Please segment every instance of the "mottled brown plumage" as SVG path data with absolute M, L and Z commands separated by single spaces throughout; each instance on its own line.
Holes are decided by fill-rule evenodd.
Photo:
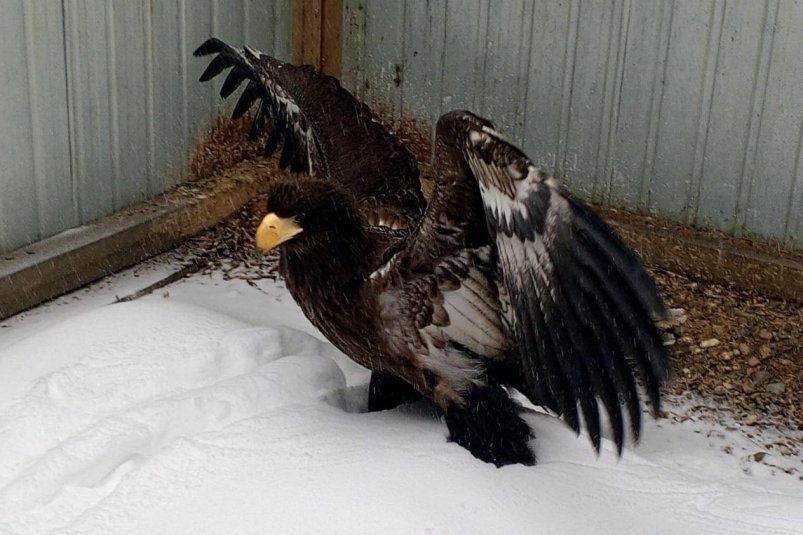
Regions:
M 515 462 L 532 464 L 535 458 L 528 442 L 532 433 L 503 387 L 514 387 L 536 403 L 554 410 L 578 433 L 583 423 L 595 448 L 600 449 L 599 403 L 607 413 L 619 452 L 624 441 L 624 406 L 635 437 L 640 429 L 641 403 L 636 379 L 640 377 L 654 410 L 659 406 L 659 386 L 668 373 L 668 361 L 653 321 L 666 314 L 660 296 L 638 259 L 604 222 L 530 162 L 522 152 L 499 135 L 492 124 L 467 112 L 452 112 L 440 118 L 436 134 L 437 181 L 429 207 L 415 230 L 399 240 L 380 239 L 371 233 L 354 194 L 336 182 L 309 179 L 277 182 L 268 190 L 266 222 L 278 221 L 293 232 L 286 240 L 273 222 L 258 231 L 258 243 L 281 249 L 281 271 L 295 300 L 315 326 L 345 354 L 399 386 L 407 384 L 443 409 L 452 439 L 481 459 L 500 465 Z M 375 407 L 393 406 L 382 400 Z

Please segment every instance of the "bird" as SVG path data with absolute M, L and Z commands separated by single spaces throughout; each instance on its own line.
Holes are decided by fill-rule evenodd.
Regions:
M 627 425 L 635 441 L 640 437 L 642 408 L 647 404 L 656 417 L 660 406 L 660 388 L 670 375 L 670 364 L 656 322 L 667 318 L 667 311 L 657 287 L 639 259 L 609 225 L 551 175 L 539 168 L 489 120 L 459 109 L 442 115 L 436 125 L 434 146 L 436 173 L 434 190 L 422 218 L 402 238 L 389 242 L 375 238 L 360 206 L 359 195 L 345 183 L 318 177 L 282 178 L 268 185 L 263 216 L 255 234 L 256 245 L 264 254 L 279 250 L 279 269 L 295 302 L 329 341 L 357 363 L 375 372 L 370 394 L 375 397 L 374 408 L 389 408 L 418 396 L 429 399 L 442 414 L 451 440 L 480 460 L 499 466 L 535 464 L 534 431 L 524 419 L 514 391 L 557 415 L 578 435 L 584 430 L 597 454 L 601 447 L 601 410 L 606 413 L 617 454 L 622 455 Z
M 237 48 L 213 37 L 201 44 L 193 53 L 197 57 L 215 55 L 199 78 L 203 83 L 230 69 L 220 90 L 222 99 L 230 97 L 243 83 L 247 82 L 232 112 L 234 118 L 240 117 L 256 106 L 249 138 L 256 139 L 265 129 L 270 131 L 264 149 L 265 156 L 271 156 L 282 143 L 279 167 L 295 173 L 336 181 L 353 193 L 370 224 L 396 230 L 408 230 L 415 226 L 423 214 L 426 203 L 421 187 L 417 162 L 410 151 L 393 132 L 388 129 L 368 106 L 358 100 L 333 77 L 321 73 L 308 65 L 296 65 L 279 60 L 251 47 Z

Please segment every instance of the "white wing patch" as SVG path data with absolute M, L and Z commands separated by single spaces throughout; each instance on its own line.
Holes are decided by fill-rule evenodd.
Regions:
M 481 276 L 477 270 L 472 269 L 468 276 L 457 290 L 443 292 L 444 299 L 443 307 L 448 315 L 449 323 L 443 330 L 449 339 L 462 345 L 471 351 L 486 358 L 501 358 L 508 347 L 508 341 L 499 314 L 498 305 L 494 308 L 489 304 L 486 295 L 475 290 L 468 281 Z

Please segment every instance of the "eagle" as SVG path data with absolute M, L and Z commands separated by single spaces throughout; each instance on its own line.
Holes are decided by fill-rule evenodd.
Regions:
M 243 71 L 234 77 L 251 80 L 239 102 L 254 103 L 248 88 L 262 100 L 254 122 L 264 113 L 275 122 L 268 149 L 279 134 L 292 154 L 281 158 L 310 176 L 280 178 L 267 185 L 265 216 L 256 230 L 256 244 L 262 252 L 280 251 L 279 269 L 287 288 L 308 319 L 342 352 L 373 372 L 369 389 L 369 410 L 387 409 L 424 396 L 442 412 L 451 439 L 479 459 L 500 466 L 517 463 L 534 465 L 533 431 L 524 419 L 513 391 L 560 416 L 576 434 L 584 429 L 597 452 L 601 443 L 601 411 L 606 414 L 613 442 L 621 455 L 627 425 L 636 441 L 640 435 L 642 406 L 647 402 L 655 416 L 660 406 L 660 387 L 669 375 L 669 362 L 656 322 L 667 319 L 667 312 L 657 288 L 638 258 L 605 222 L 503 136 L 491 122 L 467 111 L 452 111 L 439 118 L 435 134 L 436 183 L 428 205 L 418 205 L 419 185 L 415 162 L 405 164 L 415 175 L 405 176 L 391 169 L 410 153 L 377 121 L 370 121 L 370 131 L 347 127 L 344 134 L 335 125 L 352 124 L 353 116 L 328 116 L 304 99 L 324 77 L 309 69 L 287 65 L 250 49 L 238 50 L 210 39 L 195 54 L 219 53 L 201 79 L 213 77 L 228 66 Z M 370 118 L 374 115 L 330 78 L 325 84 L 340 97 L 331 99 Z M 377 230 L 378 212 L 398 216 L 401 231 L 391 236 Z M 333 163 L 340 158 L 368 161 L 364 171 L 353 167 L 346 172 Z M 298 86 L 275 73 L 298 73 Z M 231 72 L 221 94 L 231 93 Z M 235 115 L 248 106 L 237 104 Z

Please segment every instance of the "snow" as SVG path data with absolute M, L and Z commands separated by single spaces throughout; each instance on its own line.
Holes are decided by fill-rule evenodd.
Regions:
M 447 441 L 445 426 L 423 402 L 382 413 L 364 413 L 368 374 L 326 343 L 299 311 L 281 284 L 266 281 L 257 286 L 199 274 L 132 302 L 113 304 L 114 298 L 149 283 L 167 268 L 156 266 L 134 277 L 130 272 L 0 324 L 0 533 L 414 533 L 780 534 L 803 533 L 803 484 L 798 477 L 750 460 L 757 446 L 741 433 L 695 421 L 648 423 L 642 442 L 617 461 L 609 441 L 597 459 L 585 437 L 576 437 L 554 417 L 533 411 L 525 416 L 536 431 L 537 466 L 496 468 L 473 459 L 465 450 Z

